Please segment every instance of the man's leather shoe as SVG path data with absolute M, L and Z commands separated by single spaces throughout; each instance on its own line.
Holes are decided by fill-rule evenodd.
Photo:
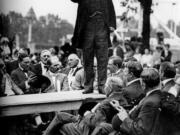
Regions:
M 85 94 L 93 93 L 93 90 L 86 90 L 81 93 Z

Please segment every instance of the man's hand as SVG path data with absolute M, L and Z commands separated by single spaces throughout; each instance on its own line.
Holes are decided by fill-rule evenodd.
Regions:
M 28 79 L 28 85 L 30 85 L 31 86 L 36 80 L 37 82 L 37 78 L 38 79 L 36 75 L 32 75 L 34 76 L 30 76 Z
M 114 100 L 110 101 L 110 103 L 118 112 L 119 110 L 120 105 L 119 102 L 117 100 Z
M 117 100 L 113 100 L 109 103 L 120 113 L 117 114 L 120 120 L 123 121 L 124 121 L 125 118 L 129 117 L 127 111 L 121 106 L 120 106 L 118 101 Z
M 93 112 L 93 114 L 100 105 L 100 103 L 99 103 L 91 109 L 91 112 Z
M 117 115 L 121 121 L 123 121 L 127 118 L 129 117 L 127 111 L 122 107 L 121 107 L 118 114 Z

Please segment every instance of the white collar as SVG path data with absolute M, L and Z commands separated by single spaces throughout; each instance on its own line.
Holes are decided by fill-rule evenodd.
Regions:
M 24 69 L 22 68 L 20 64 L 19 65 L 20 70 L 24 71 Z
M 116 74 L 123 72 L 122 71 L 122 69 L 118 69 L 116 72 Z
M 76 66 L 75 68 L 71 68 L 68 74 L 68 75 L 72 76 L 73 75 L 75 71 L 78 67 Z
M 138 79 L 135 79 L 127 83 L 127 87 L 128 86 L 133 83 L 139 80 L 141 83 L 141 79 L 140 78 L 136 78 Z
M 40 62 L 41 65 L 44 69 L 45 64 L 41 61 Z
M 74 71 L 79 67 L 76 66 L 75 68 L 71 68 L 71 71 L 75 72 Z
M 158 88 L 156 88 L 146 93 L 146 98 L 148 96 L 155 91 L 160 91 L 160 89 Z
M 170 79 L 166 79 L 162 81 L 163 85 L 167 84 L 168 82 L 174 79 L 175 78 L 168 78 Z

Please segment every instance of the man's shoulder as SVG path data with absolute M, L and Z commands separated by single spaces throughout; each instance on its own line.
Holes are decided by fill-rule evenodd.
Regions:
M 83 75 L 84 73 L 84 68 L 83 67 L 79 67 L 75 70 L 77 70 L 76 73 L 76 75 Z
M 136 88 L 141 89 L 142 87 L 140 81 L 141 80 L 136 80 L 138 81 L 133 82 L 125 87 L 125 89 L 129 90 L 130 89 L 138 89 Z
M 170 88 L 175 85 L 175 81 L 173 79 L 171 80 L 165 84 L 162 90 L 163 91 L 169 91 Z
M 14 69 L 11 74 L 12 75 L 13 75 L 17 74 L 21 72 L 20 68 L 19 67 L 15 69 Z
M 40 74 L 39 71 L 40 73 L 42 69 L 41 64 L 42 63 L 36 63 L 38 64 L 33 64 L 30 66 L 30 70 L 35 73 L 38 74 Z
M 30 65 L 33 67 L 41 67 L 41 63 L 37 63 L 35 64 Z
M 159 105 L 161 101 L 161 98 L 162 92 L 159 90 L 152 92 L 150 95 L 145 98 L 145 100 L 144 104 L 150 104 Z

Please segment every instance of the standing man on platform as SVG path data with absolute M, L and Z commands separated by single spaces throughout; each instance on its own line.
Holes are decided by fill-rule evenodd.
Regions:
M 93 85 L 94 79 L 93 68 L 93 64 L 94 56 L 98 57 L 97 58 L 98 70 L 98 89 L 99 93 L 104 93 L 103 88 L 104 90 L 104 85 L 106 81 L 107 75 L 108 52 L 108 48 L 110 44 L 110 31 L 116 28 L 116 17 L 112 0 L 70 0 L 77 3 L 78 3 L 78 7 L 76 24 L 73 38 L 72 39 L 72 43 L 73 47 L 82 49 L 83 51 L 83 61 L 85 72 L 85 83 L 84 85 L 85 89 L 84 94 L 91 93 L 93 92 Z

